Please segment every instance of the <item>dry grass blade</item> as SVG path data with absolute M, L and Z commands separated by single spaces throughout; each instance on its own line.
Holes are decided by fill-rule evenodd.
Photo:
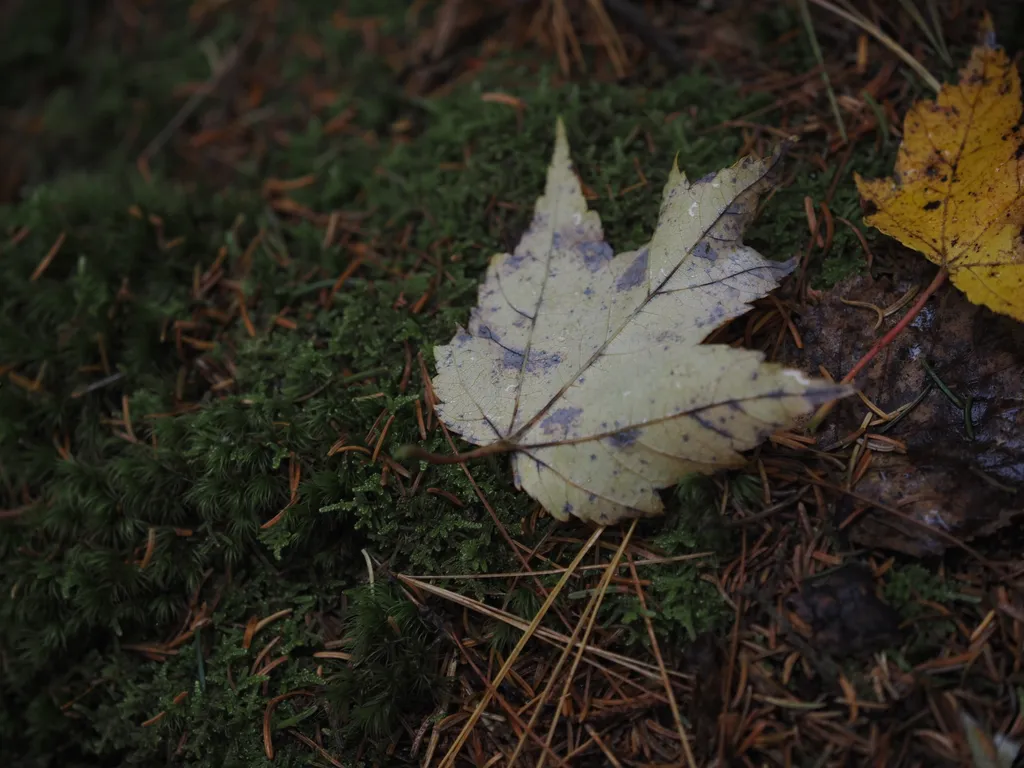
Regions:
M 814 4 L 854 24 L 872 36 L 901 59 L 931 88 L 937 92 L 941 90 L 941 84 L 930 72 L 907 51 L 894 40 L 883 32 L 878 26 L 862 15 L 851 13 L 835 5 L 827 0 L 809 0 Z
M 931 26 L 926 20 L 912 0 L 900 0 L 901 6 L 927 37 L 933 48 L 948 66 L 952 66 L 953 63 L 943 37 L 940 18 L 934 0 L 928 0 L 930 14 L 932 21 Z
M 451 768 L 459 752 L 492 698 L 492 693 L 506 676 L 533 634 L 578 565 L 598 540 L 605 530 L 604 526 L 597 528 L 581 549 L 559 581 L 551 591 L 539 610 L 493 680 L 492 685 L 481 699 L 439 765 L 439 768 Z
M 839 132 L 844 143 L 848 140 L 845 124 L 835 94 L 820 47 L 806 0 L 799 0 L 800 14 L 814 55 L 821 72 L 821 76 L 824 83 L 829 101 Z

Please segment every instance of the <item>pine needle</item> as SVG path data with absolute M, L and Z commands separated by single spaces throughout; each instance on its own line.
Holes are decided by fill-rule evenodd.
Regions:
M 539 610 L 493 680 L 492 685 L 485 693 L 466 722 L 450 748 L 440 763 L 438 768 L 451 768 L 458 754 L 493 697 L 493 693 L 504 679 L 549 610 L 578 565 L 604 532 L 605 526 L 598 527 L 581 549 L 559 581 L 551 591 Z
M 587 625 L 581 642 L 569 672 L 566 676 L 559 700 L 555 707 L 551 723 L 546 738 L 546 744 L 551 747 L 562 710 L 562 703 L 569 697 L 571 688 L 581 659 L 594 626 L 600 606 L 608 589 L 611 579 L 619 564 L 637 525 L 637 519 L 634 517 L 630 526 L 603 577 L 591 601 L 593 608 L 587 621 Z M 546 753 L 542 753 L 537 768 L 544 768 Z M 534 718 L 540 712 L 539 704 L 534 713 Z M 567 647 L 562 657 L 569 651 Z M 581 616 L 580 624 L 584 621 Z M 552 681 L 556 677 L 552 674 Z
M 549 698 L 574 641 L 586 622 L 586 629 L 578 646 L 577 655 L 566 679 L 566 684 L 560 700 L 564 698 L 574 678 L 578 663 L 589 638 L 598 610 L 622 555 L 636 527 L 636 520 L 634 519 L 611 563 L 606 569 L 595 591 L 575 627 L 568 643 L 564 647 L 562 652 L 553 669 L 548 675 L 548 681 L 535 705 L 534 710 L 527 724 L 527 731 L 531 731 Z M 509 765 L 514 765 L 525 744 L 526 731 L 521 736 L 513 753 L 508 762 Z M 561 707 L 556 705 L 551 729 L 548 734 L 546 744 L 550 749 L 554 727 L 557 722 Z M 542 768 L 547 754 L 542 752 L 537 768 Z
M 512 614 L 486 605 L 474 599 L 403 574 L 395 574 L 395 578 L 407 585 L 427 593 L 435 595 L 520 630 L 525 631 L 530 626 L 527 622 Z M 660 680 L 661 676 L 657 667 L 596 646 L 583 646 L 584 650 L 591 655 L 604 659 L 652 680 Z M 568 636 L 540 626 L 535 633 L 538 638 L 550 644 L 562 647 L 568 644 L 578 646 L 579 641 L 572 641 Z M 689 679 L 683 674 L 670 670 L 669 675 L 679 679 Z M 604 669 L 601 665 L 591 662 L 594 666 Z
M 696 768 L 696 764 L 682 720 L 681 714 L 671 684 L 653 625 L 649 615 L 645 598 L 634 562 L 629 558 L 628 563 L 632 577 L 653 652 L 662 675 L 662 679 L 687 763 L 688 768 Z

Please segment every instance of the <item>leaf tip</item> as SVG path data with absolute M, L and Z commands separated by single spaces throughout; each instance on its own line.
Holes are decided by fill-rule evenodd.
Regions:
M 567 157 L 569 149 L 568 146 L 567 134 L 564 121 L 561 115 L 556 118 L 555 135 L 556 133 L 555 144 L 555 154 L 557 155 L 562 151 Z
M 997 40 L 993 21 L 990 14 L 987 10 L 983 16 L 978 29 L 979 44 L 988 49 L 993 49 L 997 47 Z

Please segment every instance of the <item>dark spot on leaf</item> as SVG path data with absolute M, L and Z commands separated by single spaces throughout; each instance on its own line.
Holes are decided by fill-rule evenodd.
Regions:
M 496 342 L 500 342 L 500 336 L 496 333 L 487 325 L 481 323 L 477 330 L 477 335 L 479 338 L 488 339 Z
M 547 353 L 537 350 L 531 350 L 529 354 L 529 359 L 527 363 L 527 371 L 534 372 L 538 370 L 542 370 L 546 371 L 556 366 L 561 363 L 562 359 L 560 355 L 556 353 Z
M 516 251 L 509 255 L 504 264 L 506 273 L 511 273 L 517 271 L 530 254 L 525 249 L 521 250 L 517 249 Z
M 572 503 L 566 502 L 563 507 L 563 512 L 566 514 L 571 514 L 574 510 Z
M 708 260 L 714 262 L 717 258 L 717 253 L 706 240 L 702 240 L 693 248 L 692 252 L 695 257 Z
M 645 247 L 637 256 L 633 262 L 619 278 L 616 283 L 616 290 L 621 291 L 628 290 L 641 285 L 647 276 L 648 256 L 648 252 Z
M 623 448 L 631 446 L 636 443 L 640 433 L 640 429 L 629 429 L 611 435 L 608 439 L 611 444 L 617 448 Z
M 556 353 L 547 353 L 537 350 L 530 350 L 529 359 L 526 365 L 526 372 L 533 373 L 539 371 L 546 371 L 561 363 L 561 356 Z M 523 367 L 523 353 L 506 348 L 503 357 L 503 367 L 518 369 Z
M 927 203 L 923 206 L 923 210 L 930 211 L 934 210 L 938 208 L 942 205 L 941 201 L 935 200 L 936 201 L 931 201 Z
M 595 272 L 603 267 L 613 258 L 614 254 L 613 250 L 610 245 L 604 242 L 587 242 L 580 245 L 579 249 L 583 257 L 584 263 L 591 272 Z
M 727 431 L 718 427 L 710 421 L 696 414 L 692 414 L 691 417 L 699 424 L 706 429 L 727 439 L 732 440 L 733 436 Z
M 540 422 L 540 427 L 545 434 L 555 434 L 560 428 L 567 436 L 571 427 L 574 426 L 576 419 L 583 413 L 582 408 L 563 407 L 553 412 Z
M 518 369 L 522 368 L 523 360 L 523 355 L 508 349 L 506 349 L 504 353 L 502 363 L 504 368 Z

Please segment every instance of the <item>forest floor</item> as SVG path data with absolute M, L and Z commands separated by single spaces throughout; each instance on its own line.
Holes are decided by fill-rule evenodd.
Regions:
M 689 479 L 667 492 L 665 517 L 604 531 L 497 686 L 498 672 L 593 529 L 554 521 L 514 486 L 506 457 L 437 465 L 393 458 L 408 443 L 441 454 L 460 449 L 432 412 L 433 350 L 466 322 L 489 258 L 516 246 L 542 188 L 558 116 L 564 120 L 584 191 L 618 252 L 649 239 L 674 157 L 693 179 L 796 136 L 782 175 L 744 239 L 768 258 L 799 263 L 781 288 L 709 340 L 753 347 L 811 374 L 841 378 L 934 276 L 934 266 L 865 225 L 854 178 L 891 175 L 908 106 L 935 93 L 887 46 L 816 4 L 786 3 L 499 0 L 490 3 L 387 0 L 12 2 L 0 9 L 0 110 L 0 687 L 0 742 L 7 764 L 22 766 L 506 765 L 518 749 L 520 765 L 964 765 L 971 737 L 1024 737 L 1024 611 L 1020 489 L 1024 474 L 1019 385 L 1024 372 L 1024 335 L 1017 323 L 973 306 L 949 285 L 856 382 L 862 395 L 842 402 L 814 434 L 798 428 L 768 440 L 740 470 Z M 929 35 L 899 2 L 871 11 L 881 28 L 940 81 L 954 81 L 974 42 L 982 2 L 918 3 L 941 17 Z M 1024 40 L 1020 8 L 1010 2 L 990 9 L 1011 56 Z M 572 640 L 596 591 L 603 595 L 585 648 Z

